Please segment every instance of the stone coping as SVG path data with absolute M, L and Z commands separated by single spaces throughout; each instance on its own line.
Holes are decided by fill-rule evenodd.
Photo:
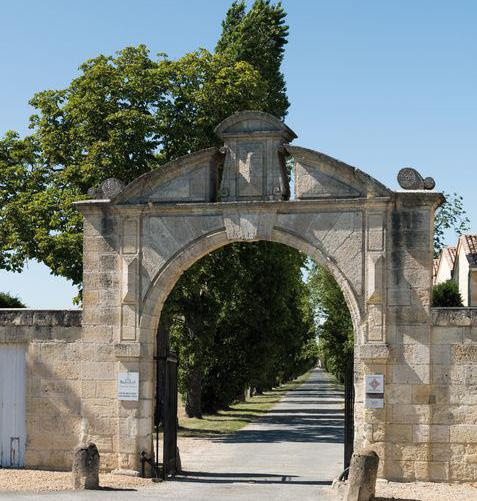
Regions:
M 432 325 L 437 326 L 455 326 L 459 327 L 468 326 L 477 326 L 477 307 L 435 307 L 431 309 L 432 321 Z
M 51 326 L 74 327 L 80 327 L 82 322 L 82 309 L 36 309 L 20 308 L 8 309 L 0 308 L 0 325 L 5 326 Z
M 48 308 L 44 309 L 38 308 L 30 308 L 27 307 L 23 308 L 0 308 L 0 312 L 13 311 L 23 312 L 27 311 L 40 312 L 59 312 L 57 311 L 66 312 L 73 312 L 82 311 L 82 308 L 72 308 L 68 309 L 58 308 Z
M 329 198 L 298 200 L 274 201 L 261 200 L 253 201 L 207 202 L 152 202 L 140 204 L 113 204 L 110 199 L 73 201 L 74 206 L 80 211 L 86 214 L 90 211 L 107 208 L 114 211 L 137 214 L 152 213 L 181 213 L 206 215 L 211 213 L 216 214 L 228 211 L 274 211 L 288 213 L 313 212 L 317 210 L 323 211 L 367 209 L 382 209 L 390 203 L 392 197 L 378 197 L 370 198 L 359 197 L 355 198 Z

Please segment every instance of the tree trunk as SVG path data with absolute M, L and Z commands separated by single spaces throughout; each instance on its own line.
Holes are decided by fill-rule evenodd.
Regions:
M 186 318 L 186 326 L 190 340 L 190 347 L 194 356 L 191 362 L 187 364 L 185 380 L 186 385 L 185 404 L 185 412 L 188 417 L 202 418 L 202 346 L 200 336 L 201 332 L 200 328 L 201 324 L 200 317 L 198 318 L 194 313 L 190 312 Z
M 193 366 L 188 368 L 186 379 L 186 386 L 187 388 L 185 404 L 185 411 L 188 417 L 202 418 L 202 404 L 201 400 L 202 386 L 202 375 L 200 367 Z

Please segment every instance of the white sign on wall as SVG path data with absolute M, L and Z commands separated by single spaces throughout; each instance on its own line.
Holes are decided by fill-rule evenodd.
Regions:
M 374 393 L 374 394 L 378 393 L 383 394 L 384 392 L 384 375 L 365 375 L 365 392 L 368 393 Z
M 365 408 L 384 408 L 384 375 L 365 375 Z
M 138 401 L 139 397 L 139 372 L 127 372 L 123 373 L 118 373 L 118 400 L 134 401 Z
M 382 396 L 377 398 L 370 396 L 370 394 L 366 394 L 365 399 L 365 408 L 384 408 L 384 400 Z

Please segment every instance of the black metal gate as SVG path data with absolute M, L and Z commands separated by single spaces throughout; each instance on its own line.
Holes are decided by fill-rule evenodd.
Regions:
M 344 382 L 345 392 L 345 403 L 344 426 L 344 469 L 346 470 L 349 466 L 353 452 L 354 436 L 354 365 L 352 356 L 346 363 Z
M 155 476 L 161 476 L 164 480 L 175 475 L 178 471 L 180 463 L 177 445 L 177 412 L 178 408 L 177 393 L 177 357 L 175 353 L 169 351 L 169 338 L 167 330 L 159 327 L 157 334 L 156 343 L 157 354 L 155 358 L 156 364 L 156 380 L 154 426 L 155 437 L 154 444 L 154 459 L 151 464 Z M 161 432 L 163 436 L 162 465 L 159 461 L 160 454 Z
M 165 479 L 175 475 L 178 471 L 178 462 L 179 464 L 177 441 L 177 430 L 178 426 L 177 419 L 178 404 L 177 397 L 177 357 L 175 353 L 170 352 L 166 359 L 165 376 L 165 389 L 163 422 L 164 434 L 163 457 L 163 478 Z
M 151 463 L 153 470 L 153 476 L 158 478 L 163 476 L 162 470 L 162 466 L 159 461 L 160 453 L 159 454 L 160 440 L 160 436 L 163 429 L 164 405 L 166 389 L 165 386 L 166 364 L 169 342 L 167 330 L 163 329 L 159 326 L 156 336 L 156 355 L 154 358 L 155 362 L 156 374 L 155 403 L 154 410 L 154 457 Z

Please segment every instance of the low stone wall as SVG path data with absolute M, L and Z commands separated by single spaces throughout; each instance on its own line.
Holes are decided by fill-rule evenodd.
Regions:
M 363 437 L 376 448 L 386 465 L 379 475 L 395 480 L 472 481 L 477 480 L 477 308 L 432 308 L 432 326 L 418 331 L 413 326 L 399 327 L 403 344 L 393 343 L 388 364 L 366 368 L 367 372 L 384 373 L 387 380 L 384 409 L 366 409 L 367 415 L 376 417 L 376 425 L 366 427 Z M 129 345 L 109 343 L 107 348 L 90 339 L 81 339 L 82 310 L 45 311 L 21 309 L 0 310 L 0 344 L 24 344 L 26 351 L 26 419 L 27 423 L 26 466 L 66 470 L 71 468 L 73 451 L 86 427 L 93 423 L 104 428 L 93 437 L 104 459 L 103 469 L 116 468 L 118 453 L 114 446 L 115 428 L 121 421 L 114 417 L 116 401 L 114 360 L 121 354 L 121 368 L 130 358 Z M 356 408 L 362 407 L 362 383 L 357 383 Z M 129 421 L 124 420 L 134 449 L 136 437 Z M 152 375 L 141 383 L 141 393 L 145 391 L 144 385 L 151 385 Z M 364 364 L 358 366 L 358 382 L 364 375 Z M 105 362 L 106 350 L 111 362 Z M 136 403 L 131 401 L 130 409 L 135 408 Z M 143 419 L 145 426 L 150 422 Z
M 0 309 L 0 344 L 24 344 L 26 349 L 26 412 L 27 434 L 25 461 L 27 467 L 47 467 L 53 469 L 65 470 L 71 468 L 73 448 L 78 444 L 81 422 L 81 386 L 80 375 L 82 310 L 40 310 L 18 309 Z
M 437 480 L 460 481 L 475 481 L 477 477 L 477 308 L 437 308 L 432 311 L 433 326 L 431 336 L 431 389 L 429 396 L 431 407 L 430 426 L 424 432 L 430 436 L 430 453 L 432 461 L 441 463 L 442 477 Z

